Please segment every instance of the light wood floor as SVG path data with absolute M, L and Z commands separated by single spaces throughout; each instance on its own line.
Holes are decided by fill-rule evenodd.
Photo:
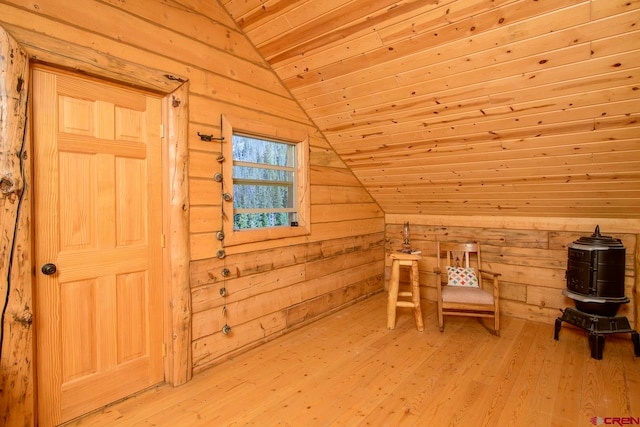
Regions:
M 553 326 L 503 316 L 501 337 L 492 336 L 475 318 L 446 318 L 444 334 L 438 331 L 434 304 L 423 305 L 426 327 L 424 333 L 416 332 L 409 310 L 399 312 L 396 330 L 386 329 L 386 294 L 381 293 L 194 376 L 192 382 L 180 387 L 161 386 L 87 416 L 73 424 L 83 426 L 244 426 L 405 426 L 591 426 L 591 417 L 640 417 L 640 358 L 635 359 L 629 334 L 607 336 L 602 360 L 591 359 L 586 333 L 567 325 L 562 328 L 558 342 L 553 339 Z

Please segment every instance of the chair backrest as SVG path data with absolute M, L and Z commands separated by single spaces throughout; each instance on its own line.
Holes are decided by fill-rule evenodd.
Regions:
M 482 287 L 482 278 L 478 271 L 481 265 L 480 244 L 476 242 L 468 243 L 442 242 L 437 241 L 437 246 L 438 266 L 441 273 L 441 283 L 447 284 L 446 266 L 474 268 L 480 287 Z

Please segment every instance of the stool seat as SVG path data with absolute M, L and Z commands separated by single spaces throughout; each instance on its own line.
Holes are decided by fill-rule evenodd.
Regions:
M 393 252 L 389 256 L 392 261 L 387 310 L 387 326 L 390 330 L 395 328 L 397 307 L 413 308 L 413 312 L 417 330 L 421 332 L 424 330 L 424 326 L 420 302 L 418 261 L 422 258 L 417 254 L 410 254 L 399 252 Z M 399 291 L 400 266 L 410 267 L 410 291 Z M 398 297 L 409 298 L 411 300 L 399 300 Z

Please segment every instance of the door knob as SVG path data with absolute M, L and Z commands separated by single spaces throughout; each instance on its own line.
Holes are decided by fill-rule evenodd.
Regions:
M 51 263 L 46 263 L 48 264 L 44 264 L 41 269 L 42 273 L 46 275 L 53 275 L 57 270 L 57 268 L 55 264 Z

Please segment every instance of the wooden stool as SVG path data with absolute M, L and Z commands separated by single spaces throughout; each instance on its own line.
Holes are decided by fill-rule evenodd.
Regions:
M 392 262 L 391 278 L 389 288 L 387 315 L 387 327 L 394 330 L 396 321 L 396 307 L 408 307 L 413 308 L 417 331 L 423 332 L 424 326 L 420 302 L 418 261 L 421 259 L 421 255 L 395 252 L 390 254 Z M 410 276 L 410 291 L 399 292 L 399 284 L 400 266 L 406 266 L 411 267 Z M 401 297 L 411 297 L 411 301 L 402 300 L 398 300 L 399 295 Z

